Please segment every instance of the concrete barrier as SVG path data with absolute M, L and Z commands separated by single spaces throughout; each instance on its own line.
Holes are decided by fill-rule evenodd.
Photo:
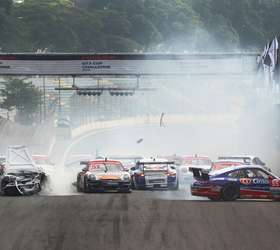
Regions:
M 214 123 L 218 122 L 225 123 L 229 123 L 233 124 L 237 121 L 239 117 L 235 115 L 227 115 L 223 114 L 207 115 L 202 114 L 200 115 L 183 115 L 165 114 L 162 120 L 162 124 L 160 124 L 161 115 L 155 116 L 143 116 L 107 121 L 98 121 L 73 129 L 72 130 L 72 139 L 75 139 L 88 133 L 95 130 L 106 129 L 117 127 L 140 125 L 151 124 L 156 124 L 164 126 L 167 126 L 171 124 L 188 124 L 196 122 L 205 123 Z

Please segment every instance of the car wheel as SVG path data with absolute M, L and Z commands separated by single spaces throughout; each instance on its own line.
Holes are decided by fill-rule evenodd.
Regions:
M 239 196 L 239 188 L 235 185 L 229 185 L 225 186 L 222 190 L 222 199 L 225 201 L 232 201 L 236 200 Z
M 133 189 L 139 189 L 136 183 L 136 181 L 135 176 L 132 177 L 132 181 L 131 185 Z
M 178 179 L 175 186 L 172 185 L 168 187 L 170 188 L 168 189 L 173 190 L 178 190 L 179 188 L 179 183 Z
M 9 189 L 5 189 L 4 191 L 3 189 L 3 194 L 6 196 L 16 196 L 20 195 L 18 191 L 17 190 Z
M 82 192 L 80 180 L 80 176 L 78 176 L 77 179 L 77 185 L 76 183 L 77 192 Z
M 126 193 L 130 193 L 131 191 L 130 187 L 128 187 L 123 189 L 122 188 L 121 192 Z
M 85 193 L 89 193 L 89 191 L 87 183 L 87 179 L 85 177 L 84 182 L 83 192 Z
M 131 189 L 135 189 L 134 178 L 134 176 L 132 176 L 131 179 L 131 184 L 130 182 Z

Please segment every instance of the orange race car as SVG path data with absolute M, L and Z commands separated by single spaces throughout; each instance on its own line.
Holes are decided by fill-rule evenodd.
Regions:
M 130 188 L 131 184 L 130 174 L 126 171 L 120 161 L 112 160 L 103 159 L 99 160 L 82 161 L 81 164 L 86 166 L 82 170 L 77 176 L 77 192 L 91 192 L 106 191 L 110 190 L 124 192 L 130 192 Z

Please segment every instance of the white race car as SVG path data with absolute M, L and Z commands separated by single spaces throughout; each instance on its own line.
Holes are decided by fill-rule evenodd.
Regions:
M 165 159 L 152 158 L 150 159 L 143 159 L 137 162 L 135 166 L 131 168 L 132 187 L 136 189 L 146 189 L 146 188 L 150 189 L 155 188 L 166 188 L 176 190 L 179 188 L 179 182 L 177 170 L 174 163 L 169 161 Z
M 200 169 L 206 172 L 208 172 L 210 171 L 212 166 L 212 162 L 210 158 L 208 156 L 190 155 L 184 155 L 186 156 L 182 156 L 182 164 L 180 167 L 180 175 L 182 180 L 186 182 L 189 182 L 193 180 L 193 175 L 192 170 L 195 169 Z
M 8 147 L 6 160 L 3 171 L 1 172 L 0 179 L 1 193 L 8 195 L 29 195 L 37 193 L 41 191 L 42 184 L 46 181 L 46 176 L 44 172 L 40 167 L 36 165 L 25 146 L 12 146 Z

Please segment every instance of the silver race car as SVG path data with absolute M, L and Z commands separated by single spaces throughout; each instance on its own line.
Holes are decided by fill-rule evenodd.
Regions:
M 42 185 L 46 180 L 46 176 L 42 169 L 37 166 L 34 162 L 27 149 L 25 146 L 12 146 L 8 148 L 6 161 L 0 175 L 0 181 L 1 193 L 8 195 L 29 195 L 37 193 L 41 190 Z
M 171 162 L 165 159 L 159 159 L 154 158 L 150 159 L 145 159 L 141 160 L 136 163 L 135 167 L 131 168 L 132 186 L 133 188 L 138 189 L 165 188 L 177 190 L 179 186 L 178 174 L 174 162 Z

